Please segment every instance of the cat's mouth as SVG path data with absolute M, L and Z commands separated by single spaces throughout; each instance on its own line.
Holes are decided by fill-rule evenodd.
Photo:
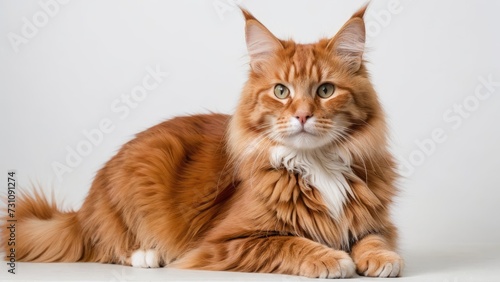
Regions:
M 306 129 L 301 129 L 287 135 L 283 140 L 284 145 L 299 149 L 313 149 L 324 146 L 329 141 L 324 138 L 319 134 Z
M 312 142 L 321 137 L 316 133 L 306 129 L 301 129 L 290 134 L 285 138 L 293 142 L 308 142 L 306 143 Z
M 306 131 L 306 130 L 302 130 L 298 132 L 290 136 L 290 137 L 305 136 L 316 136 L 316 134 L 309 132 Z
M 293 132 L 289 135 L 289 137 L 304 136 L 317 136 L 317 135 L 314 131 L 309 129 L 305 127 L 303 127 Z

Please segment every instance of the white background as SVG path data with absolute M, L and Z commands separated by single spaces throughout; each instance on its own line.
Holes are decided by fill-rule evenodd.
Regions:
M 1 1 L 0 8 L 0 174 L 6 174 L 9 169 L 16 169 L 21 186 L 39 182 L 45 191 L 55 191 L 64 208 L 78 208 L 86 195 L 95 174 L 120 147 L 136 133 L 175 115 L 214 112 L 232 113 L 246 78 L 248 59 L 244 42 L 244 21 L 238 10 L 228 5 L 228 0 L 186 1 L 74 1 L 58 5 L 59 9 L 22 44 L 14 46 L 8 36 L 23 36 L 24 17 L 33 24 L 33 16 L 45 13 L 38 1 Z M 373 81 L 387 114 L 391 130 L 392 150 L 402 162 L 401 194 L 393 208 L 394 217 L 400 229 L 402 249 L 409 250 L 500 244 L 500 187 L 498 178 L 500 166 L 500 110 L 500 36 L 498 32 L 500 1 L 374 0 L 365 18 L 369 25 L 368 52 L 365 56 Z M 338 29 L 364 1 L 261 1 L 240 1 L 278 37 L 310 42 L 325 36 L 333 36 Z M 140 86 L 149 66 L 157 66 L 170 75 L 124 118 L 110 108 L 114 100 Z M 54 161 L 66 165 L 67 147 L 74 148 L 87 139 L 82 132 L 95 129 L 103 119 L 111 120 L 114 126 L 80 163 L 59 180 L 52 167 Z M 488 97 L 481 100 L 474 97 L 477 88 L 483 94 L 488 92 L 481 84 L 480 77 L 498 82 Z M 434 147 L 427 141 L 437 129 L 444 135 Z M 465 102 L 464 118 L 453 112 L 455 106 Z M 417 142 L 426 142 L 426 150 L 420 149 Z M 217 12 L 213 4 L 229 9 Z M 446 114 L 454 118 L 452 122 L 443 118 Z M 396 10 L 387 6 L 398 3 Z

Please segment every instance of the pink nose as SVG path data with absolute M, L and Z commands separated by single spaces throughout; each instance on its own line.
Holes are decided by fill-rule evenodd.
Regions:
M 303 126 L 307 121 L 308 119 L 312 117 L 312 114 L 308 112 L 298 112 L 295 114 L 295 118 L 299 120 L 299 121 Z

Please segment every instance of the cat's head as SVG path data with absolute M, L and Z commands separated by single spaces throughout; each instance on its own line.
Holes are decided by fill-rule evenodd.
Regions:
M 378 100 L 368 77 L 363 60 L 365 45 L 365 27 L 363 17 L 366 6 L 353 15 L 334 37 L 323 39 L 311 44 L 298 44 L 291 40 L 281 40 L 276 37 L 261 23 L 248 12 L 243 11 L 246 21 L 246 40 L 250 61 L 249 79 L 245 87 L 235 117 L 242 136 L 266 139 L 272 143 L 298 149 L 313 149 L 323 147 L 338 142 L 346 142 L 346 138 L 365 127 L 369 127 L 372 118 L 381 118 L 382 114 Z

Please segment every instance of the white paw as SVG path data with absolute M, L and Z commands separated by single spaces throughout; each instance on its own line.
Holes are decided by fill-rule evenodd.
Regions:
M 152 249 L 150 249 L 145 251 L 143 250 L 137 250 L 132 253 L 130 260 L 133 267 L 150 268 L 156 268 L 160 267 L 160 262 L 158 252 Z
M 402 270 L 402 263 L 401 263 L 397 261 L 396 262 L 388 263 L 381 267 L 376 271 L 379 274 L 375 276 L 382 277 L 397 277 L 400 273 Z
M 347 278 L 352 277 L 355 273 L 355 265 L 353 261 L 349 255 L 343 251 L 339 251 L 331 250 L 329 255 L 318 258 L 304 260 L 300 266 L 299 271 L 295 274 L 312 278 Z
M 376 250 L 378 251 L 367 252 L 356 261 L 357 269 L 358 273 L 365 276 L 374 277 L 395 277 L 400 276 L 403 270 L 404 266 L 404 262 L 402 258 L 396 253 L 392 251 L 384 250 Z
M 340 272 L 340 277 L 338 278 L 348 278 L 353 277 L 356 271 L 356 267 L 353 261 L 349 258 L 350 259 L 342 259 L 338 260 Z

